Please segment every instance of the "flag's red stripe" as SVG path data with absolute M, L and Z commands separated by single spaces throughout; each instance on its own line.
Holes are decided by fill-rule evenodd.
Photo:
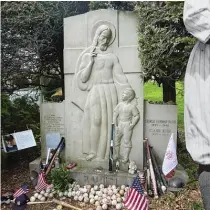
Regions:
M 16 198 L 25 193 L 21 187 L 19 190 L 17 190 L 13 196 Z
M 142 210 L 148 210 L 148 202 L 149 202 L 147 198 L 144 200 L 144 206 L 143 204 Z
M 127 198 L 127 200 L 125 204 L 126 207 L 129 205 L 130 201 L 131 200 L 134 193 L 133 187 L 130 192 L 130 194 Z
M 131 194 L 129 202 L 127 206 L 128 209 L 133 209 L 133 205 L 137 196 L 138 196 L 138 192 L 134 189 L 132 189 L 132 194 Z
M 135 201 L 138 196 L 138 192 L 134 190 L 134 195 L 133 193 L 132 199 L 129 205 L 128 204 L 128 209 L 132 209 L 133 210 L 133 207 L 135 203 Z
M 147 202 L 147 199 L 144 195 L 142 198 L 141 205 L 139 206 L 141 210 L 144 210 L 146 206 Z
M 38 182 L 36 188 L 37 191 L 40 191 L 45 189 L 51 186 L 47 184 L 44 176 L 42 172 L 39 176 Z
M 137 200 L 136 198 L 136 201 L 134 205 L 133 209 L 137 210 L 138 207 L 141 202 L 142 197 L 139 193 Z
M 125 201 L 123 202 L 126 206 L 126 204 L 129 199 L 130 194 L 131 190 L 130 188 L 129 190 L 126 197 Z
M 125 207 L 129 210 L 148 210 L 148 197 L 142 192 L 141 191 L 141 184 L 139 187 L 138 184 L 136 181 L 134 183 L 128 192 L 126 198 L 124 202 L 123 202 Z M 139 183 L 141 183 L 140 180 L 139 181 L 138 179 Z M 140 192 L 137 190 L 138 188 L 140 191 Z M 137 183 L 137 185 L 135 184 Z
M 134 197 L 135 191 L 132 189 L 134 188 L 132 188 L 128 199 L 126 205 L 127 207 L 129 205 L 132 200 L 133 195 Z

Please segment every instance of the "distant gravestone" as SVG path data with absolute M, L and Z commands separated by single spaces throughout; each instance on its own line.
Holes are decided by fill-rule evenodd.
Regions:
M 45 158 L 46 158 L 47 148 L 47 144 L 49 145 L 53 145 L 54 148 L 56 144 L 57 144 L 59 135 L 60 136 L 64 136 L 65 135 L 64 128 L 64 121 L 65 123 L 64 117 L 65 113 L 64 112 L 64 104 L 63 102 L 61 103 L 42 103 L 40 106 L 41 127 L 41 141 L 42 149 L 41 147 L 42 153 L 42 157 Z M 47 142 L 48 139 L 48 144 Z
M 144 136 L 148 138 L 149 142 L 153 147 L 155 152 L 159 158 L 162 164 L 162 162 L 164 157 L 171 133 L 174 133 L 174 139 L 176 143 L 177 141 L 177 106 L 175 105 L 159 104 L 151 104 L 146 101 L 145 100 L 145 104 L 144 108 L 145 112 L 144 125 Z
M 91 168 L 101 167 L 107 169 L 109 156 L 111 135 L 111 125 L 113 121 L 113 114 L 116 113 L 116 121 L 118 128 L 118 139 L 114 143 L 114 149 L 119 151 L 118 157 L 125 165 L 131 160 L 136 161 L 138 168 L 143 168 L 143 81 L 141 77 L 141 68 L 140 61 L 138 57 L 138 40 L 136 31 L 137 19 L 134 13 L 130 12 L 124 12 L 113 10 L 97 10 L 88 13 L 64 19 L 64 64 L 65 86 L 65 112 L 66 160 L 76 161 L 79 166 Z

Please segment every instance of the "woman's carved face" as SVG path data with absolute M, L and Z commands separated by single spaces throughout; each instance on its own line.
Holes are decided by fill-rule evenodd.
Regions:
M 108 46 L 111 36 L 109 31 L 108 30 L 104 30 L 100 35 L 98 39 L 98 45 L 100 48 L 100 50 L 105 51 L 107 50 Z

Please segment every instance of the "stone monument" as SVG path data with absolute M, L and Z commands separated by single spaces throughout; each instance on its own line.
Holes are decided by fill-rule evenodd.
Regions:
M 145 100 L 144 109 L 144 135 L 149 139 L 150 145 L 154 147 L 155 152 L 159 159 L 160 163 L 161 164 L 164 158 L 166 150 L 171 134 L 174 133 L 174 139 L 176 143 L 177 141 L 177 105 L 161 104 L 152 104 L 146 101 Z
M 44 160 L 46 157 L 47 152 L 46 141 L 46 136 L 47 134 L 56 133 L 60 133 L 60 136 L 64 136 L 65 134 L 65 127 L 64 122 L 65 124 L 64 115 L 65 115 L 64 110 L 64 102 L 59 103 L 51 102 L 52 103 L 48 102 L 46 103 L 42 103 L 40 106 L 40 118 L 41 124 L 40 122 L 41 132 L 41 155 Z
M 116 157 L 114 158 L 121 160 L 122 164 L 126 164 L 131 160 L 136 162 L 139 168 L 143 168 L 143 81 L 141 77 L 141 67 L 139 58 L 138 58 L 136 25 L 137 21 L 135 15 L 131 12 L 123 12 L 112 10 L 97 10 L 81 15 L 70 17 L 64 19 L 64 63 L 65 85 L 65 133 L 66 141 L 65 156 L 67 161 L 69 160 L 77 162 L 79 166 L 86 168 L 99 168 L 108 169 L 108 164 L 112 123 L 114 122 L 116 126 L 115 139 L 114 144 Z

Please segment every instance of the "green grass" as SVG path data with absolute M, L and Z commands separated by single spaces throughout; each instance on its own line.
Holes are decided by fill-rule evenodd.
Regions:
M 202 202 L 194 202 L 191 204 L 191 208 L 189 209 L 196 210 L 203 210 L 203 206 Z
M 183 92 L 184 94 L 183 87 L 183 82 L 177 82 L 176 85 L 177 96 L 176 101 L 178 108 L 178 125 L 179 129 L 184 129 L 184 99 Z M 162 101 L 162 87 L 158 87 L 156 83 L 150 82 L 148 82 L 144 84 L 144 97 L 146 100 L 153 101 Z

